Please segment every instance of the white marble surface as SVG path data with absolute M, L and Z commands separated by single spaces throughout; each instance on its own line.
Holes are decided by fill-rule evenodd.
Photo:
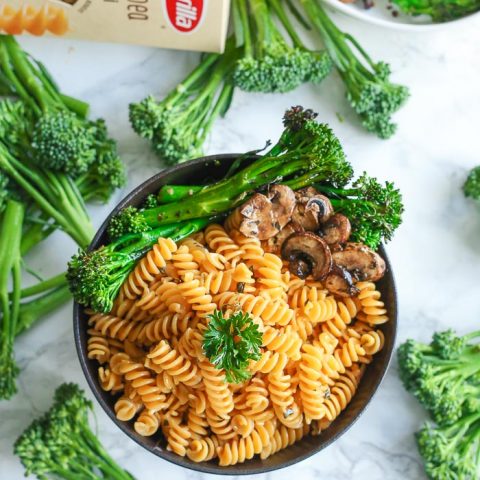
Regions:
M 459 190 L 468 168 L 480 163 L 480 19 L 431 34 L 401 34 L 360 24 L 350 19 L 337 17 L 339 22 L 357 36 L 374 58 L 382 58 L 391 62 L 395 79 L 410 86 L 412 95 L 408 104 L 398 115 L 399 131 L 391 141 L 377 140 L 359 128 L 343 96 L 343 87 L 336 76 L 332 76 L 320 87 L 306 86 L 286 95 L 273 96 L 237 94 L 227 119 L 217 122 L 205 148 L 208 153 L 243 151 L 263 145 L 267 138 L 276 138 L 281 129 L 280 118 L 286 107 L 299 103 L 317 110 L 321 120 L 330 123 L 341 139 L 348 155 L 358 172 L 365 169 L 381 178 L 393 179 L 404 193 L 406 208 L 405 221 L 388 249 L 398 282 L 400 315 L 399 342 L 411 337 L 427 340 L 433 330 L 453 326 L 461 332 L 478 327 L 480 316 L 478 277 L 480 261 L 480 209 L 464 199 Z M 149 94 L 164 95 L 196 61 L 195 54 L 116 45 L 107 45 L 39 39 L 26 39 L 22 42 L 50 68 L 65 91 L 86 99 L 93 105 L 93 113 L 106 118 L 129 169 L 129 185 L 112 200 L 111 205 L 92 208 L 93 219 L 98 226 L 112 205 L 132 188 L 162 168 L 146 144 L 129 129 L 126 105 Z M 397 368 L 395 360 L 383 385 L 365 414 L 351 430 L 325 451 L 308 460 L 284 470 L 258 476 L 262 479 L 286 480 L 296 474 L 301 479 L 404 480 L 425 479 L 412 435 L 426 417 L 416 402 L 405 393 L 397 377 Z M 15 350 L 22 370 L 19 380 L 19 393 L 12 401 L 0 403 L 0 479 L 17 480 L 23 477 L 23 469 L 12 453 L 13 441 L 34 417 L 50 406 L 53 388 L 65 380 L 76 381 L 86 387 L 73 344 L 71 310 L 70 304 L 18 340 Z M 149 454 L 119 431 L 96 404 L 99 435 L 114 457 L 140 480 L 167 479 L 205 479 L 214 477 L 181 469 Z M 29 264 L 46 275 L 60 271 L 74 250 L 73 243 L 61 235 L 57 235 L 29 257 Z M 336 111 L 346 118 L 344 123 L 339 122 Z

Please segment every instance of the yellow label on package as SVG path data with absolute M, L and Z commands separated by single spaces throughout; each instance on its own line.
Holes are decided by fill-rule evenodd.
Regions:
M 228 26 L 229 0 L 23 0 L 0 0 L 0 32 L 14 35 L 27 34 L 38 36 L 47 35 L 100 41 L 139 44 L 168 48 L 218 52 L 223 51 Z

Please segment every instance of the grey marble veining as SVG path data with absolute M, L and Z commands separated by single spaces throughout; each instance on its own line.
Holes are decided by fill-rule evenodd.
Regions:
M 218 121 L 206 145 L 207 154 L 242 151 L 262 146 L 267 138 L 276 138 L 281 129 L 280 118 L 286 107 L 300 103 L 318 111 L 320 120 L 330 123 L 341 139 L 349 158 L 358 172 L 365 170 L 384 179 L 393 179 L 403 191 L 406 205 L 405 221 L 388 248 L 398 284 L 400 317 L 399 342 L 411 337 L 427 340 L 434 330 L 454 325 L 461 333 L 478 327 L 480 315 L 478 276 L 480 261 L 480 208 L 465 200 L 459 190 L 468 169 L 480 162 L 479 112 L 480 106 L 480 19 L 441 31 L 427 34 L 397 33 L 361 24 L 338 16 L 339 23 L 357 36 L 374 58 L 391 61 L 395 79 L 410 86 L 412 95 L 408 105 L 396 116 L 400 126 L 397 135 L 389 141 L 377 140 L 359 127 L 343 96 L 343 87 L 336 76 L 331 76 L 321 87 L 306 86 L 283 96 L 237 94 L 227 119 Z M 149 150 L 148 145 L 131 131 L 127 117 L 127 104 L 148 94 L 163 95 L 193 66 L 197 58 L 195 54 L 126 46 L 25 38 L 22 43 L 50 67 L 64 91 L 91 101 L 94 114 L 105 117 L 129 169 L 129 186 L 114 196 L 109 206 L 96 206 L 91 209 L 95 225 L 99 225 L 114 204 L 131 189 L 163 167 Z M 285 470 L 257 476 L 262 480 L 291 480 L 292 473 L 305 480 L 418 480 L 425 479 L 413 439 L 413 433 L 425 419 L 424 412 L 403 389 L 397 377 L 397 365 L 394 361 L 385 381 L 365 414 L 342 438 L 322 453 Z M 75 381 L 87 388 L 75 353 L 72 335 L 71 305 L 68 305 L 21 337 L 15 347 L 22 372 L 19 379 L 19 393 L 12 401 L 0 403 L 0 479 L 20 480 L 24 470 L 12 453 L 12 443 L 30 421 L 51 405 L 52 387 L 66 380 Z M 185 470 L 154 457 L 123 435 L 96 404 L 99 435 L 113 456 L 140 480 L 168 479 L 203 480 L 215 477 Z M 64 235 L 57 234 L 28 258 L 29 265 L 45 275 L 59 272 L 76 247 Z M 344 124 L 337 119 L 337 112 L 345 118 Z

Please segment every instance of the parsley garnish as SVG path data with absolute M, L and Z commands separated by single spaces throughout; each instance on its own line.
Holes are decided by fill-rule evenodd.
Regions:
M 203 347 L 205 354 L 216 368 L 225 370 L 226 380 L 231 383 L 239 383 L 250 378 L 251 375 L 247 368 L 250 360 L 257 360 L 261 357 L 260 350 L 262 343 L 262 334 L 250 315 L 241 311 L 236 311 L 226 319 L 221 311 L 217 310 L 207 317 L 210 319 L 207 329 L 204 334 Z

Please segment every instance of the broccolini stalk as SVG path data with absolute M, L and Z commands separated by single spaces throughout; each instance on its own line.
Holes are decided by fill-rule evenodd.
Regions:
M 148 252 L 158 240 L 159 237 L 168 237 L 176 241 L 180 240 L 203 228 L 212 220 L 207 218 L 178 223 L 163 226 L 147 232 L 128 234 L 94 251 L 81 250 L 71 260 L 68 265 L 67 278 L 70 289 L 76 301 L 84 306 L 88 306 L 99 312 L 109 312 L 113 306 L 113 302 L 117 295 L 121 286 L 135 266 L 136 262 Z
M 268 0 L 235 0 L 234 4 L 235 32 L 237 43 L 244 47 L 244 57 L 238 61 L 235 69 L 234 78 L 235 85 L 245 91 L 270 93 L 291 91 L 304 82 L 312 81 L 320 82 L 327 76 L 331 68 L 331 62 L 326 52 L 313 52 L 307 49 L 296 35 L 291 31 L 295 46 L 291 46 L 285 39 L 275 24 Z M 283 10 L 277 2 L 272 5 L 282 22 L 289 20 L 281 15 Z
M 355 181 L 350 188 L 338 189 L 325 185 L 316 185 L 316 189 L 328 196 L 335 210 L 344 214 L 348 217 L 352 225 L 352 232 L 351 237 L 354 241 L 366 244 L 374 249 L 378 248 L 381 241 L 389 241 L 392 237 L 394 232 L 402 222 L 402 214 L 404 209 L 401 195 L 392 182 L 386 182 L 383 187 L 375 178 L 368 177 L 365 173 Z
M 85 398 L 84 392 L 75 384 L 64 384 L 56 389 L 53 404 L 49 411 L 43 416 L 35 420 L 31 424 L 16 441 L 14 447 L 14 453 L 19 456 L 26 470 L 26 475 L 33 474 L 42 479 L 59 478 L 70 480 L 99 480 L 103 479 L 118 480 L 134 480 L 133 476 L 118 465 L 108 454 L 89 425 L 89 416 L 93 410 L 93 404 Z
M 16 327 L 15 334 L 19 335 L 33 326 L 36 322 L 50 314 L 71 299 L 71 294 L 64 275 L 63 276 L 64 278 L 61 286 L 51 288 L 45 291 L 47 292 L 27 302 L 21 303 L 19 311 L 18 321 Z M 27 289 L 24 289 L 21 294 L 23 294 Z
M 13 396 L 16 392 L 15 379 L 19 371 L 14 359 L 13 345 L 19 313 L 21 281 L 21 260 L 20 247 L 24 210 L 23 204 L 9 199 L 6 205 L 0 226 L 0 309 L 1 314 L 0 321 L 1 328 L 0 343 L 0 398 L 7 399 Z M 13 294 L 10 299 L 8 291 L 10 280 L 13 287 Z
M 393 0 L 396 5 L 406 14 L 415 16 L 420 15 L 429 15 L 434 22 L 444 22 L 458 19 L 476 12 L 480 10 L 480 0 L 451 0 L 447 2 L 443 0 Z
M 461 337 L 456 336 L 452 330 L 434 334 L 433 341 L 428 345 L 409 340 L 400 346 L 398 352 L 400 375 L 406 389 L 410 391 L 428 411 L 436 422 L 442 425 L 457 422 L 464 414 L 480 409 L 480 348 L 477 342 L 480 337 L 480 331 Z
M 204 187 L 203 189 L 179 203 L 170 203 L 151 208 L 139 210 L 129 207 L 112 219 L 109 228 L 110 238 L 116 238 L 127 233 L 146 231 L 167 224 L 224 213 L 240 204 L 257 189 L 274 182 L 282 182 L 309 171 L 308 181 L 323 182 L 340 187 L 348 182 L 352 174 L 351 165 L 346 161 L 344 153 L 338 139 L 327 125 L 318 123 L 314 120 L 315 116 L 310 110 L 305 110 L 301 107 L 294 107 L 285 113 L 284 121 L 285 129 L 276 145 L 268 152 L 230 177 Z
M 219 115 L 224 115 L 230 106 L 233 93 L 233 85 L 231 75 L 233 65 L 239 54 L 239 50 L 235 48 L 233 40 L 229 38 L 224 55 L 212 54 L 206 55 L 195 69 L 162 101 L 158 102 L 150 96 L 139 103 L 130 105 L 130 119 L 133 129 L 141 136 L 150 140 L 156 153 L 168 163 L 173 164 L 202 155 L 202 146 L 214 122 Z
M 390 83 L 390 66 L 383 62 L 375 63 L 355 39 L 350 34 L 340 31 L 326 13 L 319 0 L 300 0 L 313 26 L 319 33 L 347 89 L 347 97 L 352 107 L 360 117 L 364 127 L 369 131 L 384 139 L 391 137 L 396 132 L 396 125 L 391 122 L 391 115 L 402 107 L 409 95 L 408 89 L 401 85 Z

